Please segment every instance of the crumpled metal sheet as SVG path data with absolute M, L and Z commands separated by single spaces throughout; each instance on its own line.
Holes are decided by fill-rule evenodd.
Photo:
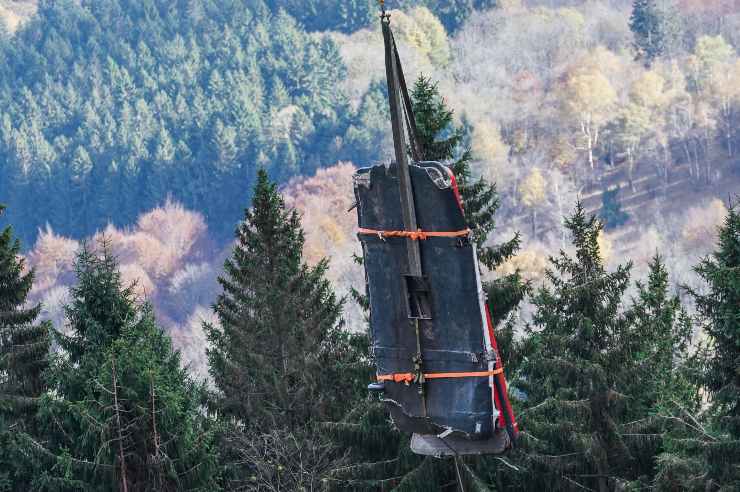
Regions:
M 419 319 L 424 373 L 490 371 L 492 350 L 485 337 L 486 323 L 482 309 L 479 273 L 474 245 L 465 238 L 431 237 L 421 241 L 422 270 L 429 289 L 432 320 Z M 359 236 L 362 241 L 370 306 L 372 347 L 379 375 L 415 372 L 413 359 L 417 352 L 415 321 L 410 319 L 404 276 L 407 269 L 406 238 L 384 238 L 364 234 Z M 493 435 L 497 414 L 492 398 L 492 378 L 481 377 L 426 380 L 424 387 L 425 395 L 420 394 L 420 385 L 386 382 L 384 396 L 396 425 L 402 431 L 424 434 L 436 434 L 451 430 L 471 439 L 486 439 Z M 460 231 L 467 227 L 461 210 L 447 176 L 449 171 L 439 163 L 422 163 L 409 166 L 419 229 L 426 231 Z M 392 165 L 360 169 L 354 178 L 359 227 L 377 230 L 403 230 L 397 167 Z

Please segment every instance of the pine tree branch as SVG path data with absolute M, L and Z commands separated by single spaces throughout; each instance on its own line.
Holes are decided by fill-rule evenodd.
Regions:
M 115 356 L 113 356 L 111 362 L 113 385 L 113 392 L 117 429 L 118 434 L 119 456 L 121 475 L 121 483 L 123 492 L 128 492 L 128 482 L 126 464 L 123 443 L 123 431 L 121 427 L 121 418 L 119 410 L 117 376 L 115 361 Z
M 28 442 L 35 448 L 41 452 L 46 456 L 58 461 L 61 458 L 55 454 L 30 436 L 24 433 L 19 434 L 19 436 Z M 112 469 L 117 468 L 113 465 L 110 465 L 97 462 L 93 462 L 69 456 L 64 457 L 74 463 L 87 468 L 101 468 Z
M 595 489 L 592 489 L 581 484 L 575 481 L 564 475 L 561 475 L 561 477 L 570 483 L 583 490 L 586 490 L 592 492 L 596 492 Z

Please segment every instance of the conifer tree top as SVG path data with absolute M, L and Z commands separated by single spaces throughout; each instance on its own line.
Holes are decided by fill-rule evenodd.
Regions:
M 109 243 L 104 239 L 95 250 L 89 244 L 85 244 L 79 254 L 75 266 L 77 277 L 77 284 L 71 288 L 72 301 L 65 311 L 73 334 L 69 337 L 58 335 L 63 346 L 74 360 L 89 352 L 93 353 L 110 345 L 121 333 L 126 325 L 136 318 L 137 311 L 133 285 L 123 286 L 117 260 L 113 255 Z
M 52 390 L 44 396 L 38 418 L 43 422 L 44 437 L 33 451 L 43 454 L 44 478 L 64 490 L 98 490 L 101 483 L 123 490 L 216 490 L 219 463 L 210 420 L 202 411 L 205 389 L 193 381 L 181 365 L 179 353 L 173 349 L 170 338 L 157 324 L 151 306 L 134 299 L 132 287 L 122 283 L 117 262 L 105 240 L 96 251 L 87 245 L 80 251 L 76 264 L 78 283 L 72 290 L 72 301 L 66 312 L 72 335 L 55 334 L 64 350 L 53 353 L 47 379 Z
M 420 141 L 423 160 L 446 161 L 454 158 L 455 153 L 463 139 L 463 128 L 453 128 L 453 111 L 448 108 L 438 89 L 438 85 L 426 77 L 420 76 L 415 83 L 411 94 L 417 127 L 417 136 Z
M 696 301 L 710 344 L 706 353 L 706 361 L 707 367 L 704 376 L 706 388 L 714 395 L 713 402 L 716 414 L 721 417 L 720 421 L 735 439 L 740 439 L 740 358 L 740 211 L 737 205 L 731 207 L 719 232 L 719 238 L 716 251 L 710 256 L 702 260 L 695 270 L 706 283 L 705 291 L 691 291 Z
M 598 240 L 603 225 L 593 216 L 588 216 L 580 202 L 565 223 L 572 235 L 573 255 L 564 251 L 550 259 L 553 266 L 547 273 L 549 282 L 537 291 L 532 300 L 536 310 L 531 324 L 527 326 L 521 377 L 515 384 L 527 397 L 523 403 L 522 426 L 532 439 L 524 439 L 524 462 L 535 472 L 533 481 L 556 490 L 573 490 L 573 484 L 592 490 L 611 490 L 615 483 L 637 483 L 655 472 L 650 458 L 661 429 L 648 430 L 644 419 L 665 398 L 683 397 L 677 373 L 691 332 L 690 322 L 678 299 L 668 294 L 668 275 L 659 257 L 653 257 L 647 283 L 637 283 L 638 293 L 629 307 L 625 306 L 625 295 L 630 282 L 630 264 L 607 270 L 601 257 Z
M 33 271 L 24 273 L 24 261 L 20 256 L 20 243 L 18 239 L 14 238 L 12 228 L 8 226 L 0 232 L 0 326 L 7 324 L 31 323 L 36 317 L 40 309 L 39 305 L 30 309 L 21 309 L 25 303 L 33 283 Z M 5 209 L 0 203 L 0 216 Z
M 277 246 L 274 242 L 279 239 L 286 241 L 282 246 L 283 251 L 294 267 L 300 260 L 305 239 L 300 225 L 298 213 L 294 210 L 286 210 L 284 199 L 277 190 L 277 184 L 270 181 L 267 171 L 262 168 L 258 170 L 257 182 L 255 186 L 252 201 L 252 206 L 245 211 L 245 219 L 237 228 L 236 235 L 240 245 L 253 251 L 258 251 L 262 249 Z
M 261 427 L 303 426 L 313 416 L 331 412 L 331 405 L 320 400 L 338 383 L 330 381 L 331 367 L 327 361 L 322 362 L 340 325 L 342 301 L 337 300 L 325 275 L 329 263 L 325 259 L 312 267 L 302 263 L 304 236 L 297 211 L 288 209 L 275 184 L 270 181 L 266 171 L 259 170 L 251 204 L 236 231 L 237 240 L 230 257 L 224 263 L 224 273 L 218 280 L 223 290 L 214 307 L 221 326 L 205 325 L 211 346 L 207 351 L 211 375 L 221 394 L 221 411 L 246 423 Z
M 48 332 L 49 327 L 47 323 L 33 324 L 39 314 L 40 306 L 26 307 L 27 299 L 33 283 L 33 271 L 25 272 L 24 260 L 20 256 L 20 242 L 14 238 L 11 227 L 6 227 L 0 234 L 0 409 L 5 410 L 5 401 L 10 400 L 10 409 L 17 412 L 28 406 L 29 398 L 36 398 L 43 391 L 42 373 L 45 367 L 45 362 L 49 345 Z M 5 206 L 0 205 L 0 216 Z

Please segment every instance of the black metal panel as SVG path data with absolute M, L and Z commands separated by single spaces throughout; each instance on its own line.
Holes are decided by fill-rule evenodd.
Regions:
M 431 319 L 414 320 L 409 318 L 405 275 L 407 271 L 407 239 L 361 235 L 371 309 L 371 329 L 378 374 L 410 373 L 415 371 L 413 359 L 417 352 L 416 323 L 419 323 L 424 372 L 476 372 L 489 370 L 483 330 L 484 324 L 480 307 L 475 254 L 472 245 L 464 238 L 429 238 L 420 242 L 422 269 L 431 304 Z M 491 388 L 487 376 L 428 380 L 425 384 L 423 397 L 418 384 L 386 383 L 385 398 L 389 404 L 394 420 L 400 429 L 408 432 L 435 433 L 448 428 L 464 433 L 473 438 L 488 438 L 494 430 Z M 445 168 L 436 162 L 410 166 L 418 226 L 423 231 L 458 231 L 466 228 L 464 218 L 451 186 L 441 189 L 439 185 L 449 177 Z M 377 166 L 358 171 L 355 183 L 360 228 L 378 230 L 403 230 L 396 166 Z

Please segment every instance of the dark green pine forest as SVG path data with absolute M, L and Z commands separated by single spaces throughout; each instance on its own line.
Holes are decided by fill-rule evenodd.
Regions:
M 335 41 L 312 31 L 331 29 L 348 32 L 369 25 L 377 13 L 377 2 L 370 0 L 348 2 L 275 0 L 187 0 L 40 1 L 36 16 L 14 36 L 0 36 L 0 191 L 17 234 L 27 242 L 32 242 L 39 228 L 48 223 L 59 233 L 82 238 L 109 224 L 130 225 L 140 213 L 160 204 L 167 196 L 203 213 L 219 239 L 230 237 L 232 223 L 239 218 L 243 193 L 253 185 L 258 167 L 267 169 L 280 183 L 295 175 L 311 174 L 320 166 L 340 160 L 370 161 L 378 157 L 377 116 L 367 104 L 354 111 L 336 86 L 347 74 Z M 479 2 L 427 2 L 432 9 L 439 7 L 454 30 Z M 389 2 L 389 7 L 406 5 Z
M 334 87 L 346 71 L 334 42 L 310 35 L 284 10 L 256 1 L 58 1 L 40 2 L 37 16 L 18 35 L 0 41 L 0 190 L 18 234 L 28 242 L 46 222 L 62 233 L 82 237 L 109 223 L 126 224 L 170 195 L 188 206 L 202 211 L 222 238 L 230 235 L 231 224 L 239 218 L 244 190 L 250 189 L 259 166 L 269 170 L 280 180 L 314 170 L 319 164 L 353 157 L 341 141 L 355 116 Z
M 109 224 L 127 225 L 168 196 L 204 214 L 216 236 L 223 240 L 231 236 L 231 224 L 240 217 L 243 193 L 255 182 L 258 167 L 266 169 L 281 183 L 292 176 L 310 174 L 320 166 L 340 160 L 371 161 L 379 157 L 379 115 L 371 103 L 352 109 L 336 86 L 346 77 L 346 68 L 334 41 L 313 31 L 333 30 L 350 32 L 370 24 L 377 16 L 377 1 L 211 0 L 122 0 L 42 1 L 34 18 L 13 36 L 0 36 L 0 195 L 8 207 L 7 217 L 23 240 L 32 243 L 39 228 L 48 223 L 59 233 L 82 238 Z M 440 12 L 452 31 L 476 8 L 489 6 L 487 1 L 428 1 L 420 3 Z M 410 6 L 420 2 L 388 2 L 388 8 Z
M 457 459 L 415 456 L 376 395 L 365 389 L 374 376 L 365 287 L 357 284 L 345 298 L 331 279 L 331 256 L 309 261 L 309 225 L 280 185 L 342 159 L 365 164 L 380 160 L 387 121 L 385 84 L 372 80 L 356 106 L 336 87 L 349 75 L 336 40 L 325 32 L 353 33 L 374 21 L 378 3 L 369 0 L 41 0 L 36 14 L 14 33 L 0 31 L 0 221 L 0 269 L 0 491 L 393 491 L 724 492 L 740 490 L 740 195 L 729 196 L 710 252 L 694 260 L 691 284 L 676 282 L 675 266 L 655 247 L 644 274 L 628 259 L 613 261 L 603 234 L 633 220 L 620 201 L 627 187 L 601 185 L 602 211 L 591 214 L 580 199 L 563 209 L 561 245 L 543 259 L 543 281 L 535 283 L 511 263 L 527 253 L 522 235 L 505 228 L 506 193 L 480 171 L 475 136 L 486 130 L 455 114 L 435 76 L 408 77 L 422 156 L 448 164 L 456 174 L 473 239 L 521 434 L 515 448 L 500 456 L 468 456 Z M 155 303 L 124 278 L 125 260 L 116 256 L 112 237 L 101 234 L 74 249 L 73 280 L 58 323 L 48 321 L 32 290 L 47 279 L 38 277 L 28 248 L 46 223 L 67 237 L 86 238 L 110 223 L 124 227 L 169 198 L 201 212 L 218 242 L 230 245 L 218 272 L 208 320 L 200 321 L 208 379 L 202 380 L 177 348 L 176 335 Z M 637 0 L 624 24 L 634 35 L 634 59 L 642 66 L 659 65 L 677 49 L 676 10 L 649 0 Z M 723 109 L 718 128 L 736 116 L 732 89 L 716 77 L 727 47 L 720 36 L 699 43 L 692 90 Z M 447 33 L 457 33 L 475 11 L 497 6 L 514 17 L 525 10 L 488 0 L 388 0 L 388 8 L 423 6 L 438 15 Z M 610 92 L 590 61 L 566 83 L 567 112 L 579 115 L 578 131 L 587 131 L 588 107 Z M 680 136 L 699 177 L 711 180 L 708 156 L 732 151 L 736 138 L 728 129 L 714 148 L 708 130 L 692 127 Z M 635 113 L 662 105 L 661 77 L 654 73 L 629 95 Z M 522 202 L 549 208 L 542 174 L 537 166 L 522 182 Z M 528 153 L 528 137 L 513 127 L 500 129 L 513 162 Z M 646 147 L 643 137 L 628 139 L 627 164 Z M 602 141 L 583 155 L 618 161 Z M 621 114 L 626 130 L 646 132 L 635 115 Z M 348 313 L 356 302 L 366 319 L 348 327 Z M 532 135 L 546 133 L 532 122 Z

